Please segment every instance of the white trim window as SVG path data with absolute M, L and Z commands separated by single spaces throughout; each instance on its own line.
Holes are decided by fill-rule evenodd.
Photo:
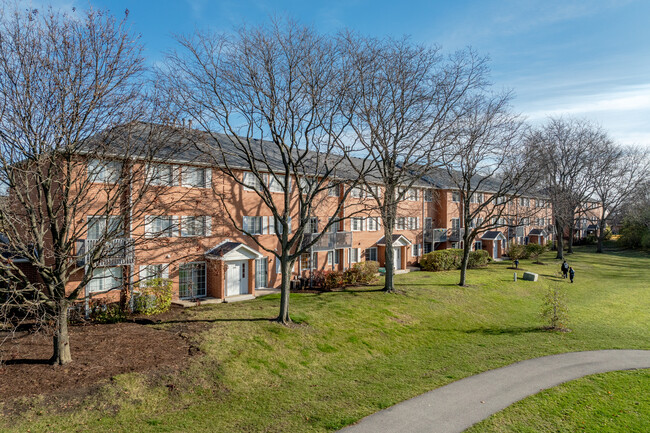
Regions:
M 395 223 L 395 230 L 405 230 L 406 228 L 406 218 L 404 217 L 397 217 Z
M 370 185 L 367 187 L 367 191 L 365 195 L 365 196 L 370 197 L 380 197 L 380 194 L 381 190 L 379 185 Z
M 452 202 L 460 202 L 460 192 L 458 191 L 452 191 Z
M 365 196 L 363 188 L 360 186 L 356 186 L 352 188 L 350 192 L 350 196 L 353 198 L 362 198 Z
M 124 236 L 123 219 L 119 216 L 87 216 L 87 239 L 92 240 L 100 239 L 105 236 L 110 239 Z
M 519 201 L 520 206 L 525 207 L 530 207 L 530 200 L 529 198 L 521 197 L 520 196 Z
M 474 252 L 482 249 L 482 241 L 475 241 L 473 245 Z
M 368 231 L 378 231 L 379 229 L 379 218 L 377 217 L 370 217 L 366 218 L 366 226 Z
M 267 177 L 269 178 L 268 187 L 269 191 L 275 193 L 284 193 L 285 191 L 284 180 L 285 176 L 281 174 L 274 176 L 272 174 Z M 287 190 L 289 193 L 291 190 L 291 180 L 289 177 L 289 182 Z
M 420 225 L 420 218 L 418 217 L 408 217 L 407 220 L 408 228 L 406 229 L 411 230 L 418 230 Z
M 350 248 L 349 251 L 349 260 L 350 264 L 356 263 L 360 261 L 360 249 L 358 248 Z
M 426 254 L 432 252 L 432 243 L 428 242 L 426 242 L 425 241 L 423 250 L 424 254 Z
M 375 247 L 369 247 L 371 248 L 366 248 L 365 253 L 365 260 L 368 261 L 378 261 L 377 258 L 377 248 Z
M 328 196 L 331 197 L 339 197 L 340 195 L 340 184 L 332 182 L 330 182 L 328 188 Z
M 301 177 L 298 179 L 298 183 L 301 194 L 305 195 L 309 195 L 316 190 L 317 186 L 317 179 L 312 177 Z
M 419 201 L 419 196 L 420 196 L 419 192 L 420 190 L 416 188 L 409 188 L 406 192 L 406 200 L 409 201 Z
M 207 188 L 211 187 L 211 168 L 189 166 L 185 166 L 182 168 L 181 179 L 181 186 L 185 187 L 196 188 Z
M 427 230 L 432 230 L 433 228 L 433 221 L 432 217 L 425 217 L 425 224 L 424 229 Z
M 433 202 L 434 194 L 433 189 L 425 189 L 424 194 L 424 201 L 427 202 Z
M 263 288 L 267 287 L 268 277 L 268 258 L 264 257 L 259 259 L 256 259 L 255 264 L 255 288 Z
M 250 172 L 244 172 L 242 180 L 244 191 L 262 191 L 262 182 L 256 177 L 254 173 Z
M 139 275 L 140 281 L 145 281 L 149 279 L 158 278 L 169 279 L 169 264 L 151 264 L 147 265 L 140 266 Z
M 470 203 L 472 203 L 479 204 L 483 202 L 483 193 L 479 192 L 475 192 L 477 193 L 473 193 L 470 197 Z
M 259 235 L 266 234 L 264 229 L 266 225 L 264 224 L 266 217 L 262 216 L 244 216 L 242 225 L 243 231 L 251 235 Z M 281 232 L 281 229 L 277 232 Z M 276 229 L 277 231 L 277 224 Z
M 106 267 L 94 269 L 91 280 L 87 283 L 87 289 L 88 293 L 95 293 L 104 292 L 115 289 L 121 288 L 123 282 L 122 267 Z
M 363 231 L 363 226 L 364 218 L 362 217 L 352 217 L 351 220 L 351 231 Z
M 205 297 L 207 294 L 206 279 L 206 266 L 205 262 L 194 262 L 179 265 L 179 298 L 190 298 Z
M 168 164 L 149 164 L 147 167 L 147 178 L 150 184 L 154 186 L 172 186 L 176 185 L 175 166 Z
M 165 215 L 160 215 L 156 216 L 145 216 L 145 237 L 149 238 L 158 237 L 172 237 L 177 236 L 179 223 L 178 222 L 178 217 Z
M 419 257 L 421 254 L 421 244 L 413 244 L 412 255 L 415 257 Z
M 318 218 L 316 217 L 309 217 L 306 223 L 304 233 L 308 234 L 319 233 L 318 228 Z
M 211 236 L 211 217 L 207 216 L 181 216 L 181 236 L 184 237 Z
M 91 182 L 100 183 L 115 183 L 119 180 L 122 169 L 122 163 L 118 161 L 105 161 L 97 159 L 90 159 L 87 166 L 88 178 Z

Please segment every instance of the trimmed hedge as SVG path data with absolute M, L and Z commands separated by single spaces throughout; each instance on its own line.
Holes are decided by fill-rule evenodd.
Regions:
M 488 251 L 484 250 L 477 250 L 475 251 L 471 251 L 469 255 L 468 262 L 468 268 L 474 268 L 486 266 L 488 264 L 490 257 Z
M 446 249 L 444 250 L 437 250 L 423 255 L 419 262 L 423 271 L 442 271 L 458 269 L 462 266 L 463 249 Z M 489 253 L 485 250 L 470 251 L 468 262 L 468 268 L 474 268 L 488 265 Z

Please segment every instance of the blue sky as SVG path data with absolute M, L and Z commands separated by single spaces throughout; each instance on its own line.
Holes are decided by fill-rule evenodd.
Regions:
M 260 0 L 92 0 L 91 5 L 120 14 L 128 8 L 133 29 L 140 34 L 147 48 L 147 56 L 154 62 L 161 59 L 165 50 L 174 46 L 172 34 L 192 32 L 196 27 L 228 30 L 243 23 L 259 23 L 273 16 L 289 16 L 316 27 L 321 31 L 333 33 L 345 27 L 376 36 L 395 36 L 410 35 L 415 41 L 441 45 L 445 52 L 470 46 L 491 58 L 492 80 L 495 87 L 511 89 L 516 95 L 513 106 L 533 123 L 543 121 L 546 116 L 564 114 L 590 119 L 600 124 L 620 143 L 650 146 L 650 0 L 494 0 L 419 1 L 393 0 L 334 0 L 319 2 L 284 0 L 280 1 Z M 54 0 L 55 8 L 87 7 L 88 1 Z M 28 0 L 21 3 L 42 7 L 47 1 Z

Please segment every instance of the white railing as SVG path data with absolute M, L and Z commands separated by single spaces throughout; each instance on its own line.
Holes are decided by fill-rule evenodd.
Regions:
M 96 239 L 83 239 L 78 241 L 77 246 L 77 254 L 79 261 L 85 264 L 90 260 L 91 255 L 97 253 L 98 259 L 96 266 L 114 266 L 131 265 L 135 263 L 134 239 L 130 238 L 118 238 L 107 241 Z

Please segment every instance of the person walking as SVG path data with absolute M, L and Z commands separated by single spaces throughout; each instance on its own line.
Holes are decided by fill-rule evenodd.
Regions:
M 561 266 L 561 270 L 563 275 L 563 278 L 567 279 L 567 274 L 570 268 L 568 264 L 565 259 Z
M 569 267 L 569 271 L 570 281 L 572 283 L 574 282 L 574 278 L 575 272 L 573 268 L 571 267 Z

